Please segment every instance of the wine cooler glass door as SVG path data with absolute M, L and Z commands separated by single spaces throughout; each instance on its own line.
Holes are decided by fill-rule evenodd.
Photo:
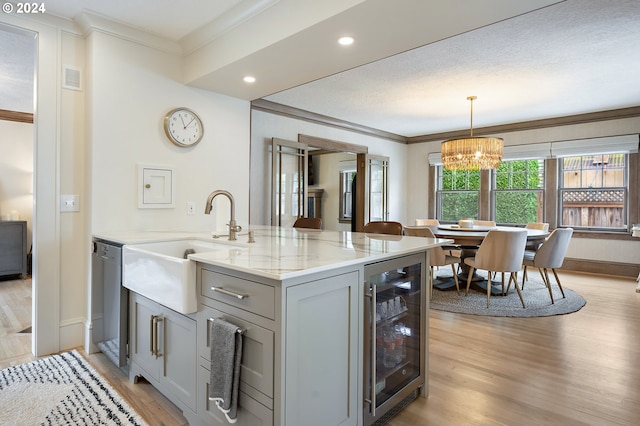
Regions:
M 412 386 L 416 387 L 424 382 L 424 374 L 421 370 L 422 362 L 423 332 L 421 328 L 423 321 L 421 311 L 423 280 L 422 262 L 418 262 L 379 271 L 377 267 L 367 271 L 368 281 L 366 287 L 370 296 L 366 316 L 371 328 L 367 332 L 368 338 L 366 342 L 365 359 L 368 366 L 365 376 L 365 388 L 369 397 L 369 415 L 376 418 L 386 411 L 385 405 L 395 405 L 394 400 Z

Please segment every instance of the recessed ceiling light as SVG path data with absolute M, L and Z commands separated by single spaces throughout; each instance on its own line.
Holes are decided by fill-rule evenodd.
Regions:
M 353 44 L 354 40 L 354 38 L 352 37 L 346 36 L 338 39 L 338 43 L 341 45 L 346 46 Z
M 243 78 L 244 82 L 249 83 L 254 83 L 256 80 L 256 78 L 252 76 L 246 76 Z

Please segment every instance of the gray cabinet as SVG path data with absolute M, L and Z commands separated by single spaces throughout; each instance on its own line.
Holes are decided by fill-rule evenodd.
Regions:
M 274 363 L 276 334 L 274 330 L 276 310 L 276 287 L 242 277 L 234 276 L 205 267 L 199 267 L 200 304 L 198 314 L 198 351 L 199 355 L 198 394 L 198 415 L 205 424 L 228 424 L 221 412 L 208 401 L 208 391 L 211 362 L 210 331 L 212 320 L 221 319 L 243 328 L 243 348 L 241 364 L 237 419 L 237 426 L 270 426 L 274 424 Z
M 131 357 L 130 376 L 131 380 L 135 382 L 139 376 L 143 376 L 166 396 L 182 408 L 186 407 L 195 412 L 196 408 L 196 323 L 194 319 L 176 312 L 138 294 L 132 292 L 130 297 Z
M 283 375 L 284 387 L 283 392 L 285 412 L 282 424 L 314 426 L 335 425 L 357 425 L 361 404 L 358 392 L 362 381 L 361 357 L 361 311 L 362 302 L 358 272 L 354 271 L 286 288 L 286 299 L 285 349 L 286 371 Z M 283 361 L 281 373 L 285 372 L 285 365 Z
M 0 276 L 15 275 L 19 274 L 24 278 L 27 273 L 27 230 L 26 221 L 0 221 Z
M 223 424 L 215 407 L 209 408 L 206 392 L 210 373 L 209 321 L 220 318 L 244 328 L 242 366 L 237 425 L 287 425 L 296 426 L 357 425 L 360 417 L 362 371 L 361 367 L 362 327 L 361 267 L 357 266 L 336 271 L 317 273 L 291 281 L 274 281 L 207 265 L 200 265 L 198 271 L 200 298 L 198 317 L 199 373 L 198 416 L 208 424 Z

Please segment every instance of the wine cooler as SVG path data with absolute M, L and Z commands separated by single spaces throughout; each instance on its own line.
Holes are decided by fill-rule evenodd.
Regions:
M 402 408 L 417 397 L 419 389 L 425 384 L 425 348 L 427 313 L 423 303 L 425 284 L 425 271 L 426 255 L 417 254 L 365 266 L 365 279 L 364 388 L 364 425 L 383 425 Z

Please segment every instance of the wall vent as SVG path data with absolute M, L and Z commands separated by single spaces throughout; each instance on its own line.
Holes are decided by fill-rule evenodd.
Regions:
M 81 69 L 74 67 L 66 65 L 63 68 L 63 80 L 62 84 L 63 88 L 67 89 L 76 90 L 82 90 L 82 74 Z

